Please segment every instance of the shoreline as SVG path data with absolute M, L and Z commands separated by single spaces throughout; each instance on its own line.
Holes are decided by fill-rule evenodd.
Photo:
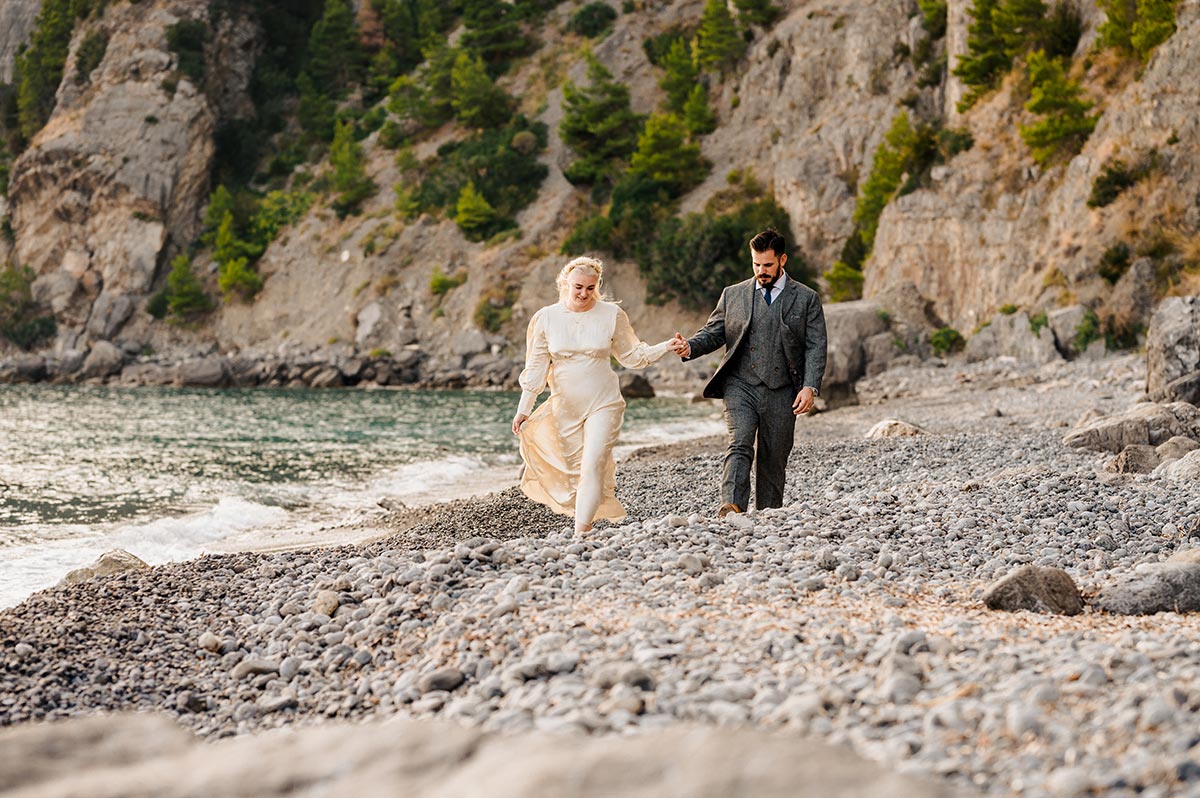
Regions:
M 1110 456 L 1065 447 L 1062 434 L 1085 412 L 1122 410 L 1140 397 L 1142 374 L 1130 358 L 1026 370 L 1006 363 L 886 374 L 862 387 L 887 400 L 818 414 L 800 425 L 783 508 L 714 519 L 721 446 L 712 438 L 634 451 L 618 471 L 618 492 L 631 517 L 576 539 L 565 520 L 523 499 L 514 488 L 383 516 L 390 534 L 371 543 L 282 552 L 215 555 L 36 594 L 0 616 L 0 641 L 11 643 L 0 671 L 0 726 L 121 709 L 156 710 L 206 738 L 392 717 L 445 720 L 491 732 L 628 736 L 689 723 L 801 735 L 848 747 L 887 768 L 998 796 L 1180 794 L 1200 753 L 1190 737 L 1200 664 L 1200 618 L 1196 614 L 1116 615 L 1094 604 L 1112 586 L 1191 544 L 1182 532 L 1194 510 L 1188 492 L 1162 476 L 1103 480 L 1097 471 Z M 988 610 L 981 599 L 989 584 L 1026 564 L 1065 569 L 1087 601 L 1075 616 Z M 865 431 L 888 416 L 926 427 L 923 436 L 867 440 Z

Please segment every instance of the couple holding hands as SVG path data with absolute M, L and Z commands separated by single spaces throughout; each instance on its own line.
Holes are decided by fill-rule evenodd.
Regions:
M 725 288 L 705 326 L 689 339 L 679 334 L 653 346 L 638 340 L 623 309 L 600 297 L 604 266 L 596 259 L 580 256 L 565 265 L 558 276 L 559 302 L 536 311 L 528 326 L 526 364 L 518 380 L 523 392 L 511 427 L 519 439 L 524 466 L 520 484 L 525 495 L 556 512 L 574 516 L 576 533 L 589 532 L 595 518 L 621 520 L 626 514 L 615 495 L 615 464 L 612 452 L 620 431 L 625 405 L 609 357 L 627 368 L 644 368 L 671 352 L 688 361 L 725 347 L 724 357 L 702 393 L 707 398 L 723 398 L 728 432 L 718 517 L 749 507 L 751 467 L 754 463 L 756 507 L 782 507 L 786 463 L 794 442 L 795 416 L 811 411 L 820 387 L 826 360 L 826 328 L 818 293 L 786 275 L 785 241 L 777 231 L 767 229 L 750 239 L 753 278 Z M 551 397 L 535 411 L 534 402 L 548 383 Z

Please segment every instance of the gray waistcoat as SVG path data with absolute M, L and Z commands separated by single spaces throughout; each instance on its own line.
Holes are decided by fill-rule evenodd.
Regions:
M 765 384 L 768 388 L 775 389 L 789 385 L 791 381 L 781 341 L 781 304 L 776 295 L 770 306 L 766 305 L 761 293 L 755 289 L 750 327 L 731 375 L 751 384 Z

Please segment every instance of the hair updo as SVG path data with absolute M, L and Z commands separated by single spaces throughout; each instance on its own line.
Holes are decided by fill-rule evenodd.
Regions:
M 586 256 L 581 256 L 569 261 L 560 271 L 556 279 L 556 284 L 558 288 L 560 298 L 565 297 L 569 291 L 568 280 L 570 273 L 577 269 L 597 278 L 597 297 L 601 298 L 601 291 L 603 284 L 603 263 L 598 259 Z

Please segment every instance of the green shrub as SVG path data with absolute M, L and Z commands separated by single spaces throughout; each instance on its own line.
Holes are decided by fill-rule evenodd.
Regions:
M 1100 25 L 1099 32 L 1101 44 L 1136 56 L 1145 63 L 1155 48 L 1173 34 L 1176 28 L 1175 20 L 1176 0 L 1100 0 L 1099 6 L 1105 13 L 1105 22 Z
M 207 24 L 202 20 L 183 19 L 167 28 L 167 43 L 169 48 L 176 56 L 177 70 L 190 79 L 192 83 L 198 86 L 202 83 L 205 72 L 204 47 L 209 37 L 209 29 Z
M 468 277 L 467 269 L 459 269 L 452 275 L 446 275 L 440 266 L 435 266 L 431 274 L 429 285 L 430 292 L 435 296 L 443 295 L 465 283 Z
M 943 327 L 930 334 L 929 340 L 934 353 L 941 358 L 948 354 L 960 351 L 965 347 L 965 339 L 958 331 L 950 327 Z
M 71 0 L 43 0 L 26 48 L 16 57 L 17 111 L 17 128 L 22 138 L 28 141 L 42 128 L 54 110 L 56 93 L 63 76 L 63 71 L 76 18 L 84 16 L 90 9 Z
M 1075 329 L 1071 344 L 1076 352 L 1084 352 L 1093 341 L 1100 339 L 1102 335 L 1101 323 L 1096 313 L 1088 308 L 1080 322 Z
M 699 65 L 705 70 L 723 73 L 729 70 L 740 60 L 746 49 L 746 42 L 739 34 L 735 23 L 724 0 L 706 0 L 703 10 L 696 40 L 696 54 Z
M 1131 261 L 1131 251 L 1127 244 L 1120 242 L 1106 249 L 1101 258 L 1097 270 L 1098 274 L 1110 284 L 1115 284 L 1128 269 Z
M 1042 311 L 1030 317 L 1029 322 L 1031 331 L 1035 336 L 1039 335 L 1041 329 L 1048 325 L 1048 317 L 1046 312 Z
M 783 12 L 782 8 L 773 4 L 770 0 L 734 0 L 734 4 L 738 12 L 739 21 L 746 25 L 754 25 L 769 27 Z
M 376 191 L 376 185 L 365 173 L 364 156 L 361 146 L 354 138 L 354 124 L 347 121 L 338 125 L 330 149 L 330 162 L 334 169 L 333 186 L 338 195 L 332 203 L 335 211 L 342 218 L 356 212 L 364 201 Z
M 458 226 L 471 240 L 480 241 L 493 235 L 509 225 L 508 221 L 499 216 L 484 196 L 478 192 L 473 182 L 469 181 L 462 189 L 456 203 L 454 217 Z
M 562 254 L 575 256 L 598 251 L 608 251 L 611 246 L 611 240 L 613 229 L 612 221 L 605 215 L 594 215 L 580 219 L 565 240 L 561 248 Z
M 631 175 L 645 177 L 667 188 L 673 197 L 680 196 L 700 183 L 707 175 L 710 165 L 702 156 L 698 144 L 689 143 L 686 126 L 683 120 L 671 114 L 653 114 L 647 121 L 644 129 L 638 139 L 637 149 L 631 157 L 629 171 Z
M 828 287 L 830 300 L 834 302 L 853 301 L 861 298 L 864 278 L 861 271 L 839 260 L 835 262 L 832 268 L 825 272 L 823 276 Z
M 1020 126 L 1020 135 L 1032 151 L 1035 161 L 1044 167 L 1056 158 L 1077 154 L 1096 125 L 1098 115 L 1087 115 L 1094 103 L 1080 99 L 1081 89 L 1077 83 L 1067 78 L 1062 64 L 1056 59 L 1048 58 L 1041 50 L 1030 55 L 1028 64 L 1032 95 L 1025 108 L 1043 118 L 1033 124 Z
M 936 40 L 942 38 L 946 32 L 948 7 L 947 0 L 918 0 L 918 6 L 922 14 L 922 25 L 931 38 Z
M 607 32 L 618 15 L 607 3 L 597 1 L 586 4 L 572 15 L 566 27 L 567 31 L 585 37 L 592 38 Z
M 1114 158 L 1105 162 L 1099 175 L 1095 178 L 1087 204 L 1090 208 L 1105 207 L 1115 200 L 1125 189 L 1135 184 L 1139 178 L 1126 164 L 1123 160 Z
M 458 120 L 467 128 L 487 129 L 500 128 L 508 122 L 512 114 L 511 102 L 507 94 L 495 84 L 486 69 L 482 58 L 472 56 L 466 52 L 459 52 L 451 73 L 451 105 Z
M 1013 315 L 1019 310 L 1018 306 L 1014 304 L 1009 303 L 1003 305 L 999 308 L 999 312 L 1003 315 Z
M 209 311 L 213 306 L 211 299 L 205 294 L 200 283 L 193 270 L 190 258 L 185 254 L 181 254 L 172 261 L 172 268 L 168 275 L 165 294 L 167 309 L 176 320 L 184 320 L 192 316 Z
M 682 39 L 675 39 L 660 63 L 664 73 L 657 83 L 665 92 L 667 109 L 681 115 L 693 89 L 698 86 L 699 68 L 695 61 L 690 43 Z
M 101 63 L 105 54 L 108 42 L 108 34 L 102 30 L 94 30 L 89 32 L 80 45 L 76 57 L 76 71 L 74 80 L 77 85 L 86 83 L 90 75 Z
M 218 285 L 223 295 L 227 300 L 236 296 L 248 301 L 262 288 L 262 279 L 243 256 L 219 264 L 218 271 Z
M 696 26 L 674 26 L 654 36 L 648 38 L 643 41 L 643 48 L 648 60 L 653 66 L 663 68 L 665 58 L 678 41 L 690 52 L 691 43 L 696 34 Z
M 499 332 L 503 325 L 511 319 L 512 313 L 512 306 L 519 294 L 518 288 L 514 285 L 494 286 L 484 292 L 477 305 L 473 315 L 473 319 L 476 325 L 483 329 L 493 333 Z
M 461 38 L 461 44 L 463 48 L 482 57 L 494 74 L 498 74 L 507 68 L 511 60 L 530 52 L 534 44 L 522 33 L 519 9 L 503 0 L 466 0 L 463 4 L 463 17 L 465 29 Z
M 979 98 L 998 85 L 1000 78 L 1011 68 L 1011 57 L 1007 54 L 1004 42 L 994 24 L 994 17 L 999 5 L 999 0 L 975 0 L 968 11 L 972 21 L 968 27 L 967 52 L 959 57 L 952 71 L 970 89 L 957 106 L 960 113 L 972 107 Z
M 57 330 L 53 316 L 43 315 L 32 297 L 32 284 L 36 276 L 31 268 L 6 265 L 0 272 L 0 335 L 22 349 L 28 349 L 36 344 L 53 336 Z
M 168 311 L 167 291 L 164 289 L 155 293 L 149 297 L 146 303 L 146 310 L 152 317 L 158 320 L 162 320 L 166 315 Z

